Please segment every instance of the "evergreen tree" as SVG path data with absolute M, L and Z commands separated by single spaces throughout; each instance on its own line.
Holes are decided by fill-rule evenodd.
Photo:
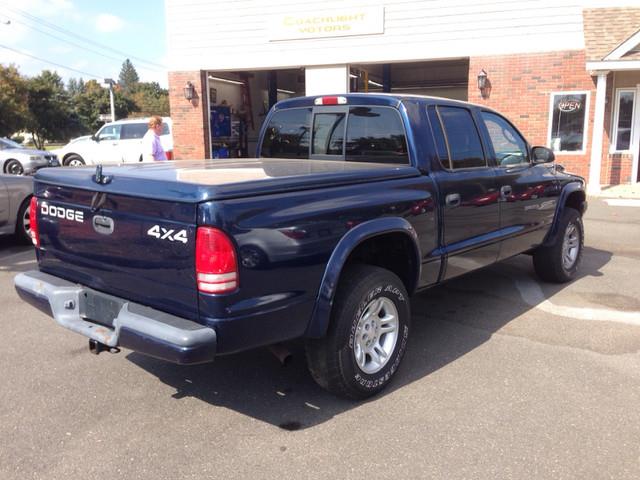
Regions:
M 139 77 L 137 72 L 131 61 L 127 58 L 123 63 L 119 76 L 119 83 L 124 93 L 128 93 L 132 91 L 139 82 Z

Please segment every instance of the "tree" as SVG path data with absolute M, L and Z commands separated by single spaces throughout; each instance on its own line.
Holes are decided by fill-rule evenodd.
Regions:
M 137 72 L 131 61 L 127 58 L 123 63 L 119 76 L 119 83 L 124 92 L 127 94 L 131 92 L 139 82 L 139 77 Z
M 70 97 L 72 98 L 84 92 L 85 88 L 85 81 L 81 78 L 76 79 L 74 78 L 70 78 L 67 83 L 67 91 Z
M 10 136 L 26 127 L 28 115 L 27 90 L 27 82 L 25 78 L 21 76 L 16 67 L 12 65 L 7 66 L 7 67 L 0 65 L 0 137 L 6 136 Z
M 28 107 L 29 113 L 27 123 L 27 128 L 32 135 L 37 148 L 43 148 L 45 140 L 57 140 L 67 138 L 70 131 L 78 128 L 78 122 L 69 104 L 69 98 L 61 78 L 56 72 L 44 70 L 41 74 L 27 81 L 28 93 Z
M 134 113 L 140 116 L 149 116 L 154 115 L 169 116 L 169 99 L 168 90 L 161 88 L 157 82 L 140 82 L 135 88 L 130 95 L 131 99 L 135 102 L 137 109 Z
M 99 114 L 110 113 L 110 103 L 108 90 L 104 88 L 95 80 L 89 80 L 84 85 L 84 92 L 77 95 L 74 99 L 74 109 L 80 122 L 88 132 L 95 132 L 104 122 L 99 120 Z M 123 118 L 128 117 L 129 113 L 136 110 L 136 105 L 132 100 L 122 94 L 121 90 L 117 88 L 114 97 L 114 105 L 117 118 Z

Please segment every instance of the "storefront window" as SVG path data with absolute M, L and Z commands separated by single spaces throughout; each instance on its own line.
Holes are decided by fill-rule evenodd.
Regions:
M 630 149 L 632 137 L 633 117 L 635 94 L 634 90 L 618 90 L 617 94 L 615 107 L 616 109 L 614 119 L 614 129 L 613 138 L 615 142 L 613 147 L 615 151 L 625 151 Z
M 559 152 L 579 152 L 585 149 L 586 116 L 588 109 L 588 94 L 585 92 L 571 92 L 569 93 L 553 93 L 551 99 L 551 111 L 549 144 L 552 149 Z

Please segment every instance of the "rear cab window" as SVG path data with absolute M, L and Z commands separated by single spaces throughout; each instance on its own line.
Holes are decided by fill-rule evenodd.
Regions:
M 392 107 L 366 106 L 339 106 L 335 107 L 295 108 L 277 111 L 272 116 L 266 128 L 260 151 L 260 157 L 319 159 L 410 165 L 405 131 L 399 112 Z

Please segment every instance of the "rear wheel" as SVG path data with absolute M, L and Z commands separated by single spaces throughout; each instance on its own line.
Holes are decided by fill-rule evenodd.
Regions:
M 86 164 L 85 163 L 81 156 L 74 154 L 73 155 L 69 155 L 64 161 L 64 165 L 67 166 L 77 167 L 78 166 L 83 166 Z
M 20 162 L 18 160 L 14 159 L 9 159 L 5 164 L 4 170 L 6 174 L 21 175 L 24 173 L 24 168 Z
M 397 370 L 405 352 L 410 327 L 410 311 L 408 295 L 402 281 L 392 272 L 375 266 L 357 265 L 348 268 L 341 278 L 331 316 L 331 322 L 325 338 L 308 341 L 306 351 L 309 370 L 317 383 L 334 394 L 354 399 L 362 399 L 372 396 L 386 387 Z
M 575 278 L 582 258 L 584 238 L 584 233 L 582 219 L 578 211 L 572 208 L 565 208 L 558 225 L 558 234 L 554 244 L 544 247 L 540 247 L 534 251 L 533 258 L 534 269 L 539 277 L 543 280 L 556 283 L 562 283 L 567 282 Z
M 15 234 L 16 239 L 22 243 L 31 243 L 30 228 L 30 196 L 22 203 L 19 209 L 16 221 L 16 225 Z

